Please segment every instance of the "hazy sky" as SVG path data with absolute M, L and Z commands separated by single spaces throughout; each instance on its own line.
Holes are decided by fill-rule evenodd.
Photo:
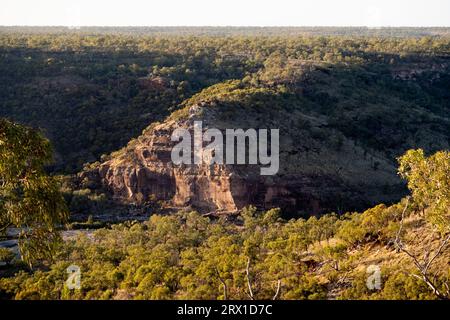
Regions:
M 403 26 L 450 26 L 450 0 L 284 0 L 128 0 L 0 0 L 0 25 L 23 25 L 112 26 L 226 26 L 230 25 L 241 26 Z

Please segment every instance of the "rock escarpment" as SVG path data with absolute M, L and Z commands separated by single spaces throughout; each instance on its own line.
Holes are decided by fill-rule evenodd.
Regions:
M 170 138 L 173 131 L 178 128 L 185 128 L 192 131 L 194 120 L 206 120 L 204 116 L 197 116 L 198 106 L 190 108 L 191 114 L 188 119 L 180 120 L 169 120 L 161 124 L 152 125 L 146 132 L 118 155 L 100 165 L 92 172 L 85 172 L 81 175 L 89 175 L 98 181 L 113 195 L 116 200 L 137 203 L 141 203 L 151 199 L 163 200 L 171 205 L 179 207 L 191 206 L 201 211 L 215 211 L 234 212 L 249 204 L 255 204 L 261 207 L 287 206 L 296 207 L 299 200 L 303 201 L 303 207 L 309 208 L 315 212 L 319 212 L 319 205 L 316 199 L 310 198 L 305 194 L 303 199 L 296 199 L 291 195 L 289 182 L 282 184 L 280 179 L 276 178 L 276 183 L 270 178 L 260 176 L 258 167 L 222 164 L 176 165 L 171 161 L 171 151 L 175 143 Z M 303 177 L 304 186 L 314 183 Z M 296 182 L 301 183 L 302 179 Z
M 151 200 L 163 201 L 168 205 L 178 207 L 192 207 L 201 212 L 234 212 L 250 204 L 265 209 L 276 207 L 284 208 L 288 212 L 304 212 L 304 214 L 317 214 L 328 211 L 338 211 L 340 206 L 344 208 L 365 206 L 369 201 L 357 188 L 354 181 L 352 186 L 347 183 L 346 179 L 341 179 L 335 168 L 327 168 L 324 164 L 330 159 L 319 157 L 320 151 L 307 149 L 319 146 L 320 141 L 313 141 L 306 136 L 295 143 L 295 138 L 283 129 L 280 144 L 280 172 L 274 176 L 260 176 L 260 165 L 228 165 L 224 164 L 176 165 L 171 161 L 171 151 L 176 142 L 171 141 L 172 132 L 179 127 L 193 131 L 193 122 L 199 120 L 203 121 L 204 129 L 214 127 L 222 130 L 239 126 L 248 127 L 256 126 L 252 122 L 254 115 L 247 114 L 238 117 L 239 123 L 233 121 L 223 121 L 222 114 L 213 107 L 196 105 L 189 108 L 189 115 L 181 119 L 169 119 L 163 123 L 152 124 L 138 139 L 131 141 L 127 147 L 93 169 L 82 173 L 81 177 L 88 177 L 100 184 L 111 194 L 116 201 L 139 204 Z M 349 180 L 354 180 L 359 171 L 368 168 L 360 168 L 350 175 Z M 379 180 L 386 176 L 385 172 L 379 171 Z M 262 127 L 275 127 L 273 123 Z M 316 153 L 316 159 L 309 158 Z M 371 165 L 365 162 L 366 167 Z

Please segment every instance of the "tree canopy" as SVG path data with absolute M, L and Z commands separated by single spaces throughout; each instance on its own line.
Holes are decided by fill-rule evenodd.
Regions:
M 50 143 L 37 130 L 19 125 L 4 119 L 0 119 L 0 227 L 0 231 L 4 232 L 8 228 L 15 227 L 20 229 L 19 241 L 22 258 L 31 265 L 35 259 L 49 258 L 54 250 L 54 246 L 59 238 L 56 226 L 64 222 L 67 217 L 66 205 L 60 192 L 58 182 L 52 177 L 47 175 L 44 166 L 50 162 L 52 155 Z
M 400 167 L 398 173 L 408 181 L 408 186 L 412 193 L 413 198 L 416 204 L 422 209 L 427 208 L 426 212 L 429 219 L 438 228 L 445 233 L 450 231 L 450 152 L 446 151 L 439 151 L 427 158 L 421 148 L 417 150 L 409 150 L 406 154 L 399 158 Z

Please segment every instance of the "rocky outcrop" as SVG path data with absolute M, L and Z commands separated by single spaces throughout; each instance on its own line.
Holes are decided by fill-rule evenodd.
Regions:
M 118 156 L 101 164 L 98 168 L 94 169 L 94 174 L 99 182 L 118 200 L 139 203 L 154 199 L 165 201 L 174 206 L 192 206 L 204 211 L 235 211 L 243 204 L 248 202 L 250 195 L 248 185 L 228 167 L 223 165 L 174 165 L 171 160 L 171 151 L 174 144 L 169 137 L 176 128 L 184 127 L 188 129 L 192 124 L 192 118 L 186 121 L 168 121 L 162 124 L 154 125 L 142 136 Z M 85 175 L 92 175 L 92 171 L 81 173 Z
M 303 212 L 307 214 L 317 214 L 328 211 L 338 211 L 340 206 L 344 208 L 365 206 L 368 202 L 355 187 L 350 187 L 333 172 L 326 172 L 325 167 L 320 171 L 301 168 L 293 166 L 291 156 L 297 153 L 282 147 L 292 145 L 292 141 L 282 142 L 280 174 L 273 176 L 260 176 L 259 166 L 245 165 L 203 165 L 175 165 L 171 160 L 171 150 L 175 143 L 171 141 L 171 133 L 178 128 L 185 128 L 192 132 L 194 120 L 203 120 L 205 130 L 209 127 L 231 127 L 230 123 L 220 123 L 218 116 L 214 110 L 201 105 L 194 105 L 189 110 L 189 116 L 176 120 L 170 118 L 163 123 L 153 124 L 137 139 L 129 143 L 127 147 L 114 155 L 111 159 L 90 170 L 81 173 L 79 177 L 94 180 L 108 190 L 116 201 L 139 204 L 151 200 L 163 201 L 170 206 L 181 207 L 190 206 L 201 212 L 234 212 L 251 203 L 262 209 L 277 207 L 284 208 L 286 212 Z M 306 149 L 299 143 L 295 148 L 299 152 Z M 301 163 L 302 159 L 297 154 L 295 160 Z M 317 161 L 317 168 L 321 167 L 321 162 Z M 384 175 L 382 171 L 378 175 Z

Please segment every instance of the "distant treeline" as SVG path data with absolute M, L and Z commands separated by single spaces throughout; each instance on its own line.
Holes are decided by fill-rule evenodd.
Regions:
M 367 27 L 363 26 L 359 27 L 258 27 L 254 26 L 244 27 L 234 27 L 230 26 L 224 27 L 197 26 L 155 27 L 99 27 L 87 26 L 79 27 L 53 26 L 0 26 L 0 33 L 11 33 L 34 34 L 45 33 L 60 34 L 65 33 L 88 34 L 152 35 L 169 36 L 169 35 L 178 36 L 182 35 L 221 36 L 328 36 L 397 37 L 405 37 L 450 36 L 450 27 Z

